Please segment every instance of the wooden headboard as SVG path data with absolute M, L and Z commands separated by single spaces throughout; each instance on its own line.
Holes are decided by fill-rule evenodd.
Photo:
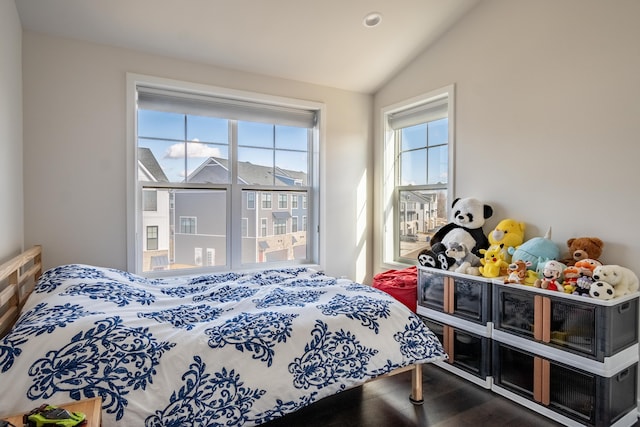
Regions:
M 1 265 L 0 266 L 0 337 L 4 336 L 13 325 L 17 319 L 20 312 L 27 298 L 34 288 L 42 273 L 41 246 L 37 245 L 29 249 Z

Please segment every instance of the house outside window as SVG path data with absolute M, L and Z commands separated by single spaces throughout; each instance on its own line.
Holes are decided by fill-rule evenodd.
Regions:
M 437 230 L 448 221 L 448 213 L 453 185 L 454 107 L 454 86 L 444 88 L 383 109 L 384 136 L 383 147 L 383 203 L 379 211 L 390 213 L 383 216 L 382 262 L 390 264 L 416 264 L 418 254 L 430 245 L 430 239 Z
M 136 168 L 130 182 L 135 189 L 128 197 L 128 244 L 132 249 L 128 261 L 131 271 L 143 273 L 151 270 L 149 256 L 164 257 L 167 270 L 195 268 L 209 264 L 209 248 L 215 254 L 213 267 L 218 270 L 256 267 L 261 264 L 296 264 L 317 263 L 320 251 L 316 225 L 319 221 L 319 163 L 320 125 L 324 106 L 316 102 L 290 99 L 133 74 L 127 74 L 129 110 L 128 127 L 130 134 L 130 164 Z M 284 206 L 292 194 L 307 198 L 310 203 L 303 208 L 317 233 L 299 233 L 289 239 L 272 240 L 270 220 L 276 206 Z M 160 224 L 157 232 L 159 253 L 149 254 L 142 240 L 147 233 L 139 232 L 152 220 Z M 280 221 L 276 228 L 280 232 L 284 229 Z M 278 205 L 272 204 L 273 197 L 277 197 Z M 278 246 L 279 242 L 286 242 L 286 246 Z

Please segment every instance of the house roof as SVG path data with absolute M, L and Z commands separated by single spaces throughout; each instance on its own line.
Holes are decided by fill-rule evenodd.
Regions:
M 158 182 L 168 182 L 168 179 L 164 172 L 157 161 L 151 150 L 148 148 L 138 147 L 138 160 L 139 166 L 142 166 L 150 176 L 149 176 L 153 181 Z
M 238 162 L 238 176 L 241 181 L 246 184 L 267 185 L 307 185 L 307 174 L 301 171 L 294 171 L 282 168 L 257 165 L 250 162 Z M 228 160 L 222 158 L 210 157 L 188 176 L 187 182 L 194 183 L 219 183 L 228 182 Z

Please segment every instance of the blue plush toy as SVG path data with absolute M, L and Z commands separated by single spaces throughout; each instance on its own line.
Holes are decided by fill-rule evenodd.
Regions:
M 537 271 L 538 265 L 544 265 L 544 263 L 550 260 L 557 260 L 560 254 L 560 249 L 551 239 L 551 227 L 544 237 L 535 237 L 525 242 L 521 245 L 515 248 L 509 248 L 509 252 L 512 256 L 512 262 L 520 260 L 531 263 L 528 269 L 533 271 Z

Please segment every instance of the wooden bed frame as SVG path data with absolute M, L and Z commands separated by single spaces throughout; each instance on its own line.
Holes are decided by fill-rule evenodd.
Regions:
M 4 336 L 14 325 L 26 300 L 33 290 L 42 273 L 42 249 L 41 245 L 36 245 L 6 262 L 0 266 L 0 339 Z M 423 403 L 422 375 L 422 365 L 417 364 L 395 370 L 372 380 L 402 373 L 412 370 L 412 387 L 410 400 L 413 404 L 418 405 Z
M 0 266 L 0 338 L 4 336 L 15 323 L 22 308 L 26 300 L 34 288 L 42 272 L 42 263 L 41 259 L 42 249 L 39 244 L 27 250 L 6 262 Z

